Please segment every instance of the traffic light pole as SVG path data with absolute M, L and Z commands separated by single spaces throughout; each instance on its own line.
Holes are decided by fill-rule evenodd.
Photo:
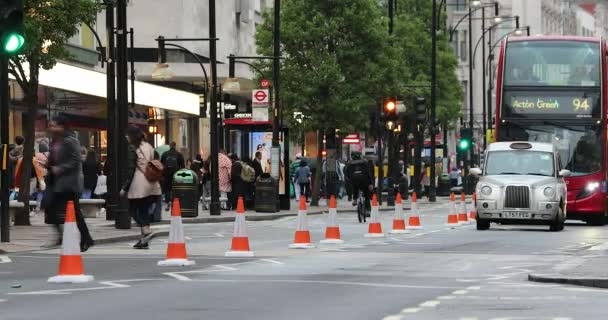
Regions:
M 9 119 L 9 89 L 8 66 L 8 56 L 4 55 L 0 55 L 0 137 L 2 146 L 1 150 L 2 154 L 0 158 L 2 162 L 1 166 L 0 187 L 0 201 L 1 205 L 0 212 L 0 242 L 10 242 L 10 228 L 9 205 L 9 174 L 7 165 L 8 159 L 9 127 L 8 129 Z

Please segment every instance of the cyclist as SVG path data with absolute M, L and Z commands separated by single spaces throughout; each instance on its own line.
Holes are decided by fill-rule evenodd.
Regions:
M 373 181 L 368 162 L 361 158 L 361 153 L 356 151 L 351 153 L 351 161 L 348 162 L 346 166 L 346 177 L 352 187 L 353 205 L 356 206 L 359 193 L 359 190 L 363 192 L 365 199 L 365 205 L 367 211 L 371 210 L 370 199 L 370 193 L 373 188 L 372 181 Z

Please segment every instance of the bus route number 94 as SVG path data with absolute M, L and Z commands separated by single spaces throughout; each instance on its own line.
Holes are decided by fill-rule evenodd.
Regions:
M 572 101 L 573 106 L 576 112 L 577 111 L 581 110 L 588 111 L 589 109 L 590 108 L 588 99 L 586 98 L 578 99 L 580 98 L 574 98 Z

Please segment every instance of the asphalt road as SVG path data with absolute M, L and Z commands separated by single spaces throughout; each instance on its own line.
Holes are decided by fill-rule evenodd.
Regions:
M 57 272 L 58 250 L 13 254 L 0 259 L 0 320 L 25 319 L 284 319 L 456 319 L 460 320 L 503 319 L 608 319 L 608 308 L 602 304 L 608 297 L 607 290 L 527 282 L 529 272 L 546 272 L 575 266 L 597 252 L 593 248 L 606 243 L 608 236 L 608 228 L 569 224 L 562 233 L 547 232 L 548 227 L 509 227 L 493 225 L 491 231 L 477 232 L 473 225 L 452 229 L 445 227 L 448 204 L 424 208 L 421 217 L 425 229 L 404 235 L 375 239 L 362 238 L 367 226 L 356 222 L 355 214 L 339 214 L 344 245 L 323 245 L 307 250 L 286 249 L 293 238 L 296 218 L 248 223 L 251 246 L 257 256 L 253 258 L 225 258 L 223 254 L 230 245 L 232 224 L 187 225 L 185 231 L 190 256 L 197 266 L 185 268 L 159 268 L 155 263 L 163 258 L 167 238 L 155 239 L 149 251 L 134 251 L 129 243 L 96 246 L 84 255 L 86 273 L 95 275 L 95 282 L 76 285 L 50 285 L 45 280 Z M 323 237 L 326 216 L 310 217 L 311 234 L 315 243 Z M 389 231 L 393 214 L 383 212 L 383 227 Z

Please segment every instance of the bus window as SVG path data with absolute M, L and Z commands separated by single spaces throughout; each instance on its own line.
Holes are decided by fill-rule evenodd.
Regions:
M 587 87 L 596 87 L 600 85 L 600 52 L 598 43 L 577 41 L 516 41 L 507 43 L 505 73 L 505 86 L 564 86 Z

